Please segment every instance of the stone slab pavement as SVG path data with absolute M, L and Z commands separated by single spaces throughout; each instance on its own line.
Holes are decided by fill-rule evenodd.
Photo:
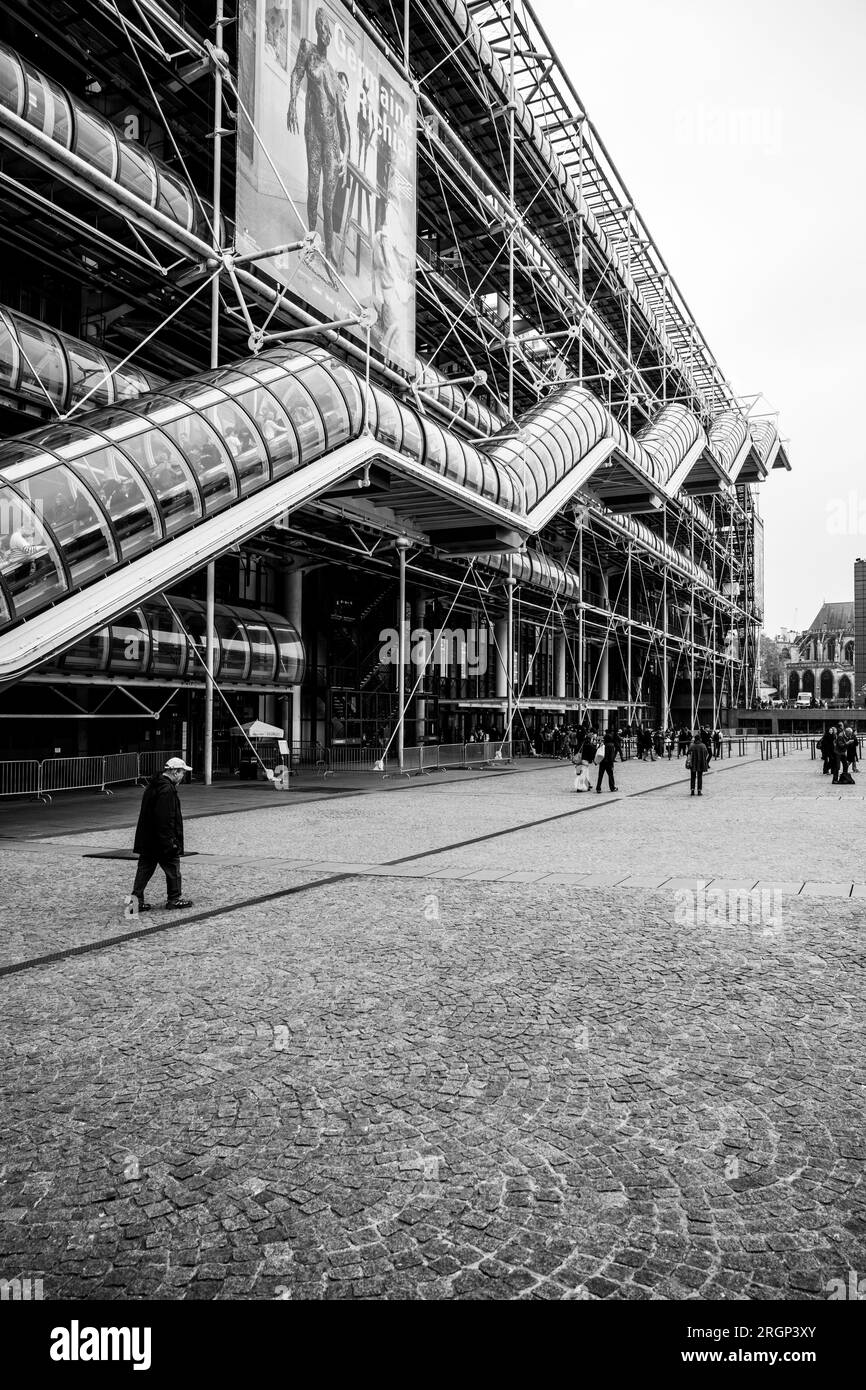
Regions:
M 129 848 L 123 826 L 3 841 L 0 979 L 4 1143 L 0 1182 L 0 1277 L 43 1277 L 46 1298 L 285 1298 L 824 1299 L 830 1281 L 866 1267 L 864 1092 L 864 909 L 859 852 L 866 806 L 829 795 L 808 756 L 769 763 L 724 763 L 693 801 L 666 764 L 626 764 L 621 797 L 574 796 L 566 767 L 285 804 L 192 819 L 185 885 L 196 903 L 188 917 L 157 911 L 131 923 L 121 909 L 132 867 L 128 859 L 84 857 Z M 848 884 L 848 893 L 804 894 L 803 884 Z

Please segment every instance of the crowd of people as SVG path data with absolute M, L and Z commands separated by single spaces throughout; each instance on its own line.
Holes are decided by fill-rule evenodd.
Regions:
M 569 759 L 576 767 L 574 791 L 584 792 L 592 789 L 591 771 L 596 773 L 595 791 L 600 794 L 606 777 L 609 791 L 617 791 L 614 769 L 617 757 L 624 761 L 623 740 L 615 724 L 602 733 L 598 733 L 586 722 L 581 728 L 544 726 L 539 735 L 537 751 L 547 756 Z M 690 776 L 690 793 L 702 796 L 703 778 L 713 760 L 722 756 L 722 734 L 720 728 L 698 727 L 691 733 L 687 727 L 663 729 L 640 725 L 635 731 L 635 751 L 638 759 L 654 761 L 665 756 L 670 760 L 676 748 L 678 760 L 684 757 Z
M 823 775 L 832 775 L 832 784 L 854 785 L 852 773 L 858 771 L 858 763 L 861 751 L 859 735 L 850 727 L 846 727 L 841 723 L 837 726 L 830 726 L 816 745 L 823 761 L 822 771 Z

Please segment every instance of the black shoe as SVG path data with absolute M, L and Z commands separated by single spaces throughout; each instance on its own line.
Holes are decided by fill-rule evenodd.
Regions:
M 697 794 L 699 797 L 702 796 L 702 791 L 698 791 Z
M 193 906 L 192 900 L 181 898 L 171 901 L 167 901 L 165 905 L 166 909 L 185 909 Z
M 694 790 L 691 790 L 690 795 L 692 796 L 696 795 L 695 794 Z

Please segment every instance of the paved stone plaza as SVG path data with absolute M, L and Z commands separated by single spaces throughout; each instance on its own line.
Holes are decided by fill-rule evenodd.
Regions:
M 0 1277 L 42 1277 L 45 1297 L 825 1299 L 829 1281 L 866 1271 L 863 996 L 866 801 L 859 788 L 832 787 L 806 752 L 768 763 L 749 758 L 714 764 L 701 799 L 692 799 L 677 761 L 616 765 L 620 795 L 573 795 L 568 765 L 541 762 L 504 770 L 407 781 L 310 781 L 283 795 L 262 787 L 186 788 L 189 914 L 123 915 L 133 864 L 110 853 L 129 848 L 139 791 L 45 807 L 6 804 L 0 813 L 2 876 L 3 1157 L 0 1190 Z

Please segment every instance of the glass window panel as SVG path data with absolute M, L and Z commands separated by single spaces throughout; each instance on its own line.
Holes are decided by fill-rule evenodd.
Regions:
M 243 625 L 236 616 L 226 609 L 216 609 L 214 623 L 219 639 L 221 654 L 219 669 L 219 678 L 224 681 L 243 681 L 246 674 L 249 650 L 246 632 Z
M 0 314 L 0 383 L 11 387 L 17 379 L 19 356 L 16 340 L 4 315 Z
M 298 443 L 288 417 L 277 400 L 265 389 L 259 387 L 235 398 L 237 402 L 253 419 L 264 439 L 272 462 L 273 478 L 279 477 L 290 471 L 298 462 Z
M 204 667 L 203 662 L 206 658 L 206 620 L 203 608 L 187 600 L 173 599 L 173 604 L 177 612 L 182 626 L 188 635 L 186 643 L 187 657 L 187 673 L 190 678 L 200 681 L 204 679 Z M 214 662 L 217 673 L 220 665 L 220 649 L 219 630 L 215 622 Z
M 250 643 L 251 663 L 248 680 L 260 682 L 270 682 L 274 680 L 277 654 L 272 634 L 264 622 L 246 616 L 245 625 Z
M 26 80 L 25 106 L 23 113 L 24 119 L 55 141 L 68 148 L 71 134 L 71 110 L 65 93 L 54 83 L 25 62 L 23 66 Z
M 322 420 L 309 395 L 295 378 L 283 377 L 269 384 L 269 389 L 281 402 L 295 429 L 299 439 L 302 462 L 308 462 L 323 454 L 325 447 L 325 438 Z
M 222 439 L 232 458 L 240 481 L 242 492 L 251 491 L 269 476 L 269 465 L 264 442 L 248 416 L 234 403 L 226 401 L 202 412 Z
M 224 397 L 224 393 L 213 384 L 208 382 L 203 383 L 198 376 L 193 382 L 182 382 L 163 388 L 162 396 L 178 400 L 199 409 L 220 402 Z
M 64 462 L 104 446 L 105 441 L 90 429 L 75 425 L 64 425 L 54 424 L 28 434 L 28 443 L 40 446 L 62 458 Z
M 107 629 L 103 628 L 81 639 L 71 648 L 64 653 L 61 659 L 63 669 L 93 672 L 105 671 L 107 665 L 109 644 L 109 634 Z
M 158 186 L 157 209 L 187 230 L 191 229 L 193 218 L 193 207 L 190 193 L 182 181 L 161 164 L 157 170 Z
M 58 553 L 39 516 L 9 489 L 0 489 L 0 570 L 15 608 L 16 617 L 23 617 L 40 609 L 63 595 L 67 587 Z
M 238 483 L 227 452 L 219 437 L 200 415 L 188 415 L 181 420 L 164 425 L 165 432 L 181 450 L 194 470 L 203 495 L 206 512 L 210 514 L 233 501 L 238 496 Z
M 0 47 L 0 104 L 17 114 L 21 114 L 24 98 L 24 82 L 20 64 L 13 54 Z
M 161 537 L 162 533 L 156 504 L 136 471 L 117 448 L 107 447 L 76 461 L 73 467 L 84 482 L 99 498 L 111 518 L 124 561 L 153 546 Z
M 152 206 L 156 197 L 156 173 L 150 158 L 142 148 L 118 137 L 119 161 L 118 181 L 125 188 Z
M 163 394 L 155 394 L 137 401 L 132 405 L 128 407 L 130 413 L 152 421 L 156 424 L 162 425 L 182 418 L 189 415 L 189 410 L 184 404 Z
M 108 364 L 101 354 L 84 344 L 64 336 L 62 340 L 69 364 L 71 379 L 70 403 L 75 403 L 87 396 L 88 408 L 94 408 L 107 405 L 111 402 L 110 378 L 108 372 Z
M 466 471 L 465 459 L 460 441 L 450 432 L 444 432 L 447 460 L 446 472 L 448 477 L 460 483 L 464 483 Z
M 423 424 L 426 445 L 425 462 L 432 468 L 440 473 L 444 473 L 446 468 L 447 456 L 443 432 L 437 424 L 429 419 L 424 419 Z
M 167 536 L 171 535 L 202 516 L 201 497 L 185 458 L 169 439 L 158 430 L 150 430 L 146 433 L 124 441 L 123 450 L 139 468 L 154 491 Z
M 400 403 L 399 408 L 403 424 L 403 451 L 419 461 L 423 458 L 423 438 L 420 425 L 413 411 L 408 407 Z
M 115 132 L 109 123 L 96 116 L 80 103 L 76 101 L 74 105 L 74 153 L 111 178 L 115 178 L 117 151 Z
M 68 467 L 58 465 L 21 481 L 20 487 L 42 511 L 43 516 L 61 547 L 73 582 L 80 585 L 101 573 L 117 559 L 115 546 L 106 521 L 90 494 L 84 489 Z
M 350 424 L 352 436 L 357 436 L 360 430 L 363 411 L 363 402 L 360 384 L 355 374 L 341 363 L 330 361 L 327 366 L 328 373 L 337 383 L 340 388 L 349 408 Z
M 117 400 L 133 399 L 145 394 L 153 389 L 150 379 L 145 373 L 130 365 L 126 365 L 119 371 L 114 372 L 113 376 L 115 395 Z
M 115 440 L 124 440 L 130 437 L 147 431 L 149 427 L 146 421 L 142 420 L 139 416 L 133 415 L 127 409 L 119 410 L 106 409 L 101 411 L 93 423 L 103 433 Z
M 303 643 L 294 628 L 287 624 L 284 619 L 274 614 L 266 613 L 262 615 L 268 623 L 277 641 L 278 655 L 277 681 L 281 684 L 297 685 L 303 682 L 305 665 Z
M 13 314 L 11 318 L 16 330 L 21 351 L 20 374 L 20 390 L 44 402 L 47 394 L 56 405 L 63 406 L 67 387 L 67 371 L 65 358 L 57 335 Z
M 0 628 L 5 626 L 11 621 L 11 614 L 10 609 L 5 597 L 2 587 L 0 587 Z
M 150 670 L 153 675 L 174 677 L 195 676 L 199 673 L 194 668 L 195 660 L 189 652 L 186 635 L 177 625 L 170 612 L 161 606 L 148 605 L 145 610 L 151 628 L 151 659 Z M 181 619 L 185 627 L 187 620 L 186 614 L 182 614 Z
M 384 443 L 391 445 L 396 449 L 400 449 L 402 442 L 402 422 L 396 403 L 390 395 L 385 394 L 377 388 L 372 388 L 378 407 L 378 418 L 377 437 Z
M 314 398 L 325 422 L 328 448 L 334 448 L 345 442 L 349 436 L 349 420 L 347 407 L 340 389 L 329 375 L 321 366 L 315 365 L 304 370 L 301 379 Z
M 114 674 L 141 674 L 147 671 L 150 651 L 150 633 L 143 611 L 138 609 L 124 615 L 110 626 L 109 670 Z

